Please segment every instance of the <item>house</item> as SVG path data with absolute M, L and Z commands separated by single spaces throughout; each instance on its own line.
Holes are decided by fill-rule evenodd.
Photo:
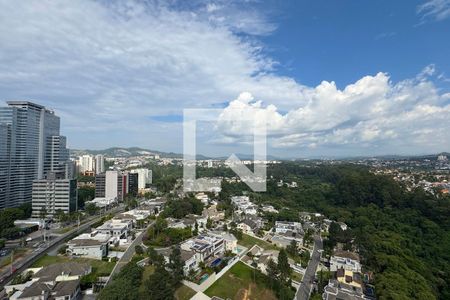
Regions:
M 102 242 L 107 242 L 110 247 L 114 247 L 118 245 L 119 243 L 119 238 L 116 236 L 110 236 L 109 234 L 101 233 L 97 230 L 93 230 L 92 232 L 88 233 L 83 233 L 74 238 L 73 240 L 78 239 L 89 239 L 96 240 Z
M 209 231 L 211 232 L 207 232 L 211 235 L 216 236 L 220 238 L 223 238 L 224 242 L 225 251 L 230 251 L 233 253 L 237 254 L 238 252 L 237 239 L 233 234 L 223 231 Z
M 272 243 L 279 247 L 285 248 L 291 244 L 293 240 L 298 244 L 296 245 L 302 245 L 303 243 L 303 235 L 292 231 L 287 231 L 283 233 L 278 233 L 274 235 L 271 239 Z
M 257 215 L 257 206 L 255 205 L 250 201 L 248 196 L 234 196 L 231 198 L 231 202 L 236 209 L 238 213 L 243 213 L 249 215 Z
M 197 256 L 195 252 L 186 250 L 180 249 L 180 253 L 181 259 L 184 263 L 183 270 L 185 276 L 190 275 L 188 274 L 192 271 L 191 270 L 195 272 L 199 269 L 199 261 L 197 260 Z M 166 264 L 170 262 L 170 254 L 172 253 L 172 249 L 170 248 L 164 248 L 166 249 L 161 249 L 156 251 L 163 256 L 165 260 Z
M 108 234 L 111 236 L 119 237 L 119 239 L 126 239 L 130 233 L 130 231 L 132 228 L 133 221 L 129 220 L 113 219 L 107 221 L 103 224 L 95 229 L 101 233 Z
M 196 199 L 200 200 L 203 204 L 207 205 L 209 202 L 209 196 L 206 194 L 202 192 L 201 193 L 197 193 L 195 196 Z
M 184 242 L 180 246 L 182 250 L 189 251 L 193 251 L 196 255 L 196 260 L 204 262 L 213 257 L 216 257 L 224 253 L 225 249 L 225 242 L 223 238 L 208 234 L 203 234 L 196 237 L 190 239 Z
M 248 235 L 255 235 L 255 233 L 259 228 L 256 222 L 250 219 L 245 219 L 243 220 L 237 224 L 237 228 L 241 230 L 244 233 Z
M 38 269 L 31 269 L 32 271 L 36 271 L 29 282 L 21 285 L 7 286 L 5 288 L 7 292 L 15 292 L 9 299 L 28 300 L 48 300 L 52 299 L 59 300 L 69 300 L 78 299 L 80 294 L 80 278 L 91 273 L 93 268 L 90 265 L 81 263 L 69 262 L 50 265 L 46 267 Z M 29 270 L 24 271 L 28 272 Z
M 349 270 L 350 271 L 357 272 L 361 272 L 361 267 L 359 255 L 353 252 L 347 251 L 343 251 L 339 250 L 334 252 L 330 259 L 330 271 L 335 272 L 339 269 Z
M 348 226 L 343 222 L 337 222 L 337 223 L 343 231 L 346 231 L 348 228 Z
M 67 242 L 67 246 L 66 253 L 72 256 L 80 256 L 88 258 L 97 259 L 102 259 L 108 255 L 108 242 L 103 242 L 98 240 L 92 239 L 72 239 L 71 241 Z
M 297 222 L 277 221 L 275 223 L 274 231 L 277 233 L 285 233 L 289 231 L 294 232 L 300 234 L 304 234 L 301 223 Z
M 225 213 L 222 211 L 218 211 L 217 209 L 217 205 L 212 205 L 208 208 L 204 208 L 203 213 L 202 211 L 202 216 L 206 218 L 209 218 L 214 221 L 219 221 L 224 219 L 225 217 Z
M 272 213 L 277 213 L 280 212 L 271 205 L 263 205 L 261 209 L 263 212 Z
M 369 299 L 364 296 L 362 286 L 361 274 L 359 273 L 343 269 L 337 269 L 335 278 L 331 279 L 328 284 L 324 289 L 323 299 L 330 299 L 334 300 L 341 299 L 352 299 L 356 300 Z

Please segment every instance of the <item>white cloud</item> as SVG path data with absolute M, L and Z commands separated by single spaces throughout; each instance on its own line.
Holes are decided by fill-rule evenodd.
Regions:
M 437 21 L 440 21 L 450 17 L 450 0 L 427 0 L 426 2 L 418 6 L 417 10 L 420 15 L 422 15 L 422 19 L 432 18 L 433 19 Z
M 440 94 L 438 89 L 426 78 L 434 73 L 434 66 L 428 66 L 414 79 L 408 79 L 393 85 L 386 73 L 379 73 L 374 76 L 367 76 L 339 91 L 333 82 L 325 82 L 305 92 L 306 104 L 282 114 L 274 105 L 263 106 L 261 101 L 255 101 L 249 93 L 242 94 L 225 109 L 223 115 L 229 118 L 239 109 L 241 115 L 237 116 L 237 121 L 246 115 L 254 115 L 261 122 L 266 119 L 269 139 L 273 147 L 317 148 L 321 146 L 334 147 L 348 146 L 357 151 L 362 148 L 376 147 L 385 153 L 403 151 L 408 148 L 428 152 L 441 151 L 450 146 L 449 138 L 450 122 L 450 106 L 447 94 Z M 250 135 L 252 128 L 244 124 L 231 126 L 222 120 L 219 128 L 224 135 Z
M 279 147 L 295 146 L 316 149 L 324 145 L 373 145 L 384 147 L 382 141 L 390 141 L 388 146 L 419 144 L 415 147 L 438 146 L 436 141 L 430 142 L 423 130 L 430 129 L 437 140 L 446 140 L 440 144 L 448 145 L 448 108 L 443 101 L 448 101 L 449 97 L 441 94 L 427 77 L 435 73 L 435 66 L 429 66 L 415 78 L 392 84 L 385 73 L 364 77 L 343 89 L 338 89 L 335 83 L 325 81 L 315 87 L 303 86 L 290 77 L 276 75 L 277 63 L 265 54 L 263 46 L 256 37 L 272 33 L 276 28 L 260 10 L 248 9 L 252 4 L 248 1 L 227 0 L 213 1 L 88 1 L 38 0 L 16 1 L 0 0 L 0 99 L 30 99 L 55 109 L 62 118 L 63 131 L 69 138 L 69 143 L 77 147 L 102 147 L 112 145 L 140 145 L 167 150 L 181 151 L 181 124 L 155 122 L 149 117 L 160 115 L 181 114 L 183 108 L 216 107 L 244 91 L 250 92 L 229 103 L 229 107 L 239 108 L 242 114 L 253 114 L 270 119 L 271 145 Z M 249 142 L 239 136 L 249 128 L 231 127 L 221 122 L 218 128 L 227 134 L 221 142 Z M 421 137 L 415 141 L 408 140 L 416 135 Z M 252 97 L 265 101 L 254 101 Z

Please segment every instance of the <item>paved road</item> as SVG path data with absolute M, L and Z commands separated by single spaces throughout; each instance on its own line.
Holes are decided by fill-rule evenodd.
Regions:
M 110 275 L 106 285 L 109 284 L 112 280 L 113 276 L 119 273 L 122 268 L 123 267 L 129 262 L 130 262 L 135 253 L 135 246 L 137 245 L 141 245 L 144 235 L 148 228 L 152 226 L 155 222 L 156 221 L 153 221 L 140 233 L 130 245 L 117 263 L 114 268 Z
M 320 236 L 316 235 L 314 238 L 314 247 L 310 262 L 309 263 L 307 268 L 303 277 L 302 283 L 297 291 L 295 298 L 297 300 L 308 300 L 310 296 L 312 288 L 312 284 L 315 276 L 315 273 L 319 264 L 321 255 L 321 251 L 318 251 L 323 249 L 323 244 L 322 240 Z
M 15 272 L 11 275 L 9 270 L 5 270 L 0 276 L 0 289 L 2 289 L 15 275 L 23 271 L 31 266 L 34 262 L 47 253 L 59 247 L 63 243 L 68 240 L 76 236 L 90 228 L 92 225 L 100 220 L 102 216 L 96 216 L 95 218 L 83 224 L 81 224 L 79 228 L 76 228 L 50 241 L 46 247 L 39 248 L 20 261 L 14 264 Z M 118 207 L 109 212 L 113 213 L 117 213 L 123 211 L 123 207 Z

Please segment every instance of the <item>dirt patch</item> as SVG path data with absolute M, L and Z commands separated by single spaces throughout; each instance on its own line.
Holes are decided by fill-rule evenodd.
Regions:
M 248 293 L 247 289 L 245 289 L 241 288 L 241 290 L 240 288 L 234 297 L 234 300 L 247 300 L 248 298 Z

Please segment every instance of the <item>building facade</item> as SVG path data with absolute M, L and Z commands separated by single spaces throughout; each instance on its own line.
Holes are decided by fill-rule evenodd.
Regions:
M 60 118 L 52 111 L 47 109 L 43 106 L 26 101 L 8 101 L 6 107 L 0 107 L 0 208 L 13 207 L 18 206 L 23 203 L 31 202 L 32 198 L 32 186 L 33 180 L 44 178 L 49 171 L 53 169 L 59 169 L 60 165 L 66 160 L 65 139 L 59 135 L 60 127 Z
M 46 212 L 46 216 L 53 217 L 58 210 L 61 210 L 66 213 L 77 211 L 77 181 L 74 179 L 43 179 L 33 181 L 32 192 L 32 215 L 35 217 L 40 217 L 43 210 Z

